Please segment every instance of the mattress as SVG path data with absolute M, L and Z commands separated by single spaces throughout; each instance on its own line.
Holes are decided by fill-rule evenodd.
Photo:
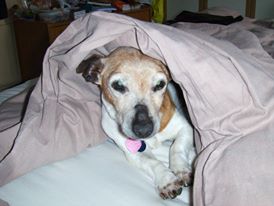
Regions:
M 67 206 L 103 206 L 107 205 L 116 206 L 147 206 L 158 206 L 162 205 L 169 206 L 174 206 L 176 205 L 185 206 L 189 205 L 189 188 L 185 188 L 180 196 L 172 200 L 162 200 L 157 194 L 152 181 L 143 173 L 128 163 L 125 158 L 121 150 L 117 148 L 114 143 L 109 140 L 104 143 L 92 148 L 88 148 L 78 155 L 69 159 L 57 162 L 44 166 L 16 179 L 0 188 L 0 198 L 6 201 L 12 206 Z
M 36 83 L 37 79 L 37 78 L 33 79 L 27 81 L 23 83 L 10 88 L 2 91 L 0 93 L 0 104 L 3 103 L 3 102 L 11 97 L 16 95 L 20 93 L 26 89 L 32 86 Z
M 142 172 L 128 163 L 122 151 L 109 138 L 106 142 L 95 147 L 88 148 L 79 154 L 71 158 L 44 166 L 16 179 L 0 188 L 0 198 L 8 203 L 12 206 L 77 206 L 103 206 L 107 205 L 118 206 L 128 205 L 133 206 L 137 205 L 150 206 L 159 205 L 172 206 L 178 205 L 183 206 L 190 205 L 189 188 L 185 188 L 180 196 L 173 200 L 162 200 L 158 195 L 151 179 Z M 11 97 L 20 93 L 34 84 L 37 80 L 35 79 L 0 92 L 0 104 Z M 167 164 L 168 156 L 168 143 L 156 152 L 156 156 Z
M 249 50 L 253 45 L 257 41 L 260 46 L 259 47 L 256 45 L 257 48 L 254 50 L 259 50 L 263 49 L 269 55 L 274 58 L 274 19 L 262 20 L 252 19 L 245 16 L 242 21 L 235 22 L 229 25 L 212 24 L 204 23 L 198 23 L 180 22 L 180 19 L 173 20 L 178 23 L 171 25 L 177 28 L 184 30 L 189 29 L 201 31 L 218 39 L 224 39 L 232 43 L 236 46 L 240 46 L 240 49 L 244 49 L 248 44 Z M 204 12 L 215 15 L 220 16 L 232 16 L 235 18 L 241 14 L 236 11 L 225 8 L 219 7 L 214 7 L 206 10 Z M 245 32 L 246 38 L 247 44 L 240 41 L 239 42 L 235 41 L 238 35 L 242 34 L 235 34 L 231 36 L 233 38 L 228 38 L 233 30 L 239 30 L 235 33 L 241 33 L 244 31 L 252 32 L 253 36 L 251 36 Z M 249 51 L 246 49 L 247 53 Z M 262 53 L 260 51 L 260 56 Z

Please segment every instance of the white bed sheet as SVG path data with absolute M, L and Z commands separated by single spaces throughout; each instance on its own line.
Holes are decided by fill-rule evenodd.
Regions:
M 88 148 L 77 156 L 41 167 L 7 184 L 0 188 L 0 198 L 8 202 L 12 206 L 94 206 L 103 206 L 107 205 L 118 206 L 128 205 L 133 206 L 139 206 L 140 204 L 144 206 L 158 206 L 162 205 L 169 206 L 186 206 L 190 205 L 189 188 L 185 188 L 180 196 L 173 200 L 162 200 L 158 195 L 153 184 L 152 180 L 139 170 L 128 163 L 120 149 L 110 140 L 93 148 Z M 35 84 L 37 78 L 0 92 L 0 104 L 11 97 L 16 95 Z M 167 163 L 168 157 L 168 144 L 160 148 L 158 152 L 156 151 L 158 158 Z
M 2 91 L 0 93 L 0 104 L 11 97 L 16 95 L 20 93 L 25 90 L 25 89 L 30 87 L 34 85 L 37 81 L 37 78 L 33 79 L 32 79 L 25 82 L 16 86 L 10 88 Z
M 189 188 L 185 188 L 180 196 L 172 200 L 162 200 L 155 191 L 152 181 L 140 171 L 127 162 L 121 150 L 116 147 L 110 140 L 103 144 L 87 149 L 78 155 L 69 159 L 50 164 L 35 170 L 15 180 L 0 188 L 0 198 L 6 201 L 12 206 L 90 206 L 103 206 L 107 205 L 116 206 L 151 206 L 158 205 L 173 206 L 177 205 L 184 206 L 189 205 Z

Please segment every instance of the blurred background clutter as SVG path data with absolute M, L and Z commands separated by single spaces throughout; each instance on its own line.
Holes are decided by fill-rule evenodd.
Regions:
M 156 3 L 163 0 L 20 0 L 20 5 L 14 5 L 12 9 L 15 17 L 19 18 L 30 19 L 41 20 L 49 22 L 55 22 L 62 21 L 70 19 L 76 19 L 84 15 L 89 12 L 96 11 L 104 11 L 108 12 L 119 11 L 128 11 L 136 9 L 140 9 L 142 5 L 147 4 L 152 5 Z M 4 0 L 1 0 L 1 4 L 4 2 Z M 157 12 L 159 9 L 157 7 Z

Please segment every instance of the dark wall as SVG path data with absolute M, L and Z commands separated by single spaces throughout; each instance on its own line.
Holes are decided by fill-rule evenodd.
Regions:
M 7 17 L 8 15 L 7 8 L 5 0 L 0 0 L 0 19 L 8 18 Z

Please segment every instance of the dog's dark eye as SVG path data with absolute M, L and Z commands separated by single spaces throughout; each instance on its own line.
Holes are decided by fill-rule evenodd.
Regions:
M 153 88 L 154 93 L 155 92 L 160 90 L 164 88 L 166 84 L 164 80 L 160 80 Z
M 123 85 L 121 81 L 114 81 L 111 85 L 113 89 L 123 94 L 124 93 L 127 91 L 127 88 Z

